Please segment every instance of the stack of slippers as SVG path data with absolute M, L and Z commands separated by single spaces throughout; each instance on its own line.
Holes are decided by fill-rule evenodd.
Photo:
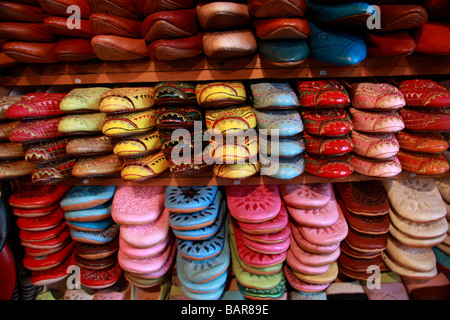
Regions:
M 346 90 L 341 83 L 335 80 L 331 80 L 311 81 L 297 80 L 296 87 L 302 108 L 301 116 L 304 123 L 304 137 L 306 149 L 305 156 L 305 171 L 314 176 L 333 178 L 344 177 L 353 173 L 354 171 L 351 161 L 350 153 L 353 149 L 353 145 L 350 139 L 349 135 L 353 129 L 353 125 L 347 110 L 350 103 L 350 98 Z
M 168 162 L 161 150 L 161 143 L 158 132 L 156 130 L 156 115 L 154 91 L 154 87 L 116 87 L 103 94 L 100 101 L 100 111 L 107 114 L 107 118 L 102 127 L 103 134 L 116 140 L 115 141 L 113 151 L 113 155 L 117 160 L 120 169 L 115 171 L 119 171 L 122 179 L 135 181 L 142 180 L 156 176 L 168 169 Z
M 215 82 L 199 83 L 196 86 L 196 98 L 200 108 L 204 110 L 207 133 L 206 138 L 209 142 L 207 154 L 212 158 L 211 160 L 214 164 L 213 172 L 218 177 L 228 179 L 237 180 L 244 179 L 257 174 L 260 170 L 260 163 L 258 160 L 258 138 L 255 130 L 257 125 L 255 114 L 253 109 L 248 103 L 248 96 L 243 81 L 213 81 Z
M 93 34 L 91 41 L 92 48 L 99 59 L 105 61 L 126 61 L 142 59 L 148 57 L 146 47 L 145 41 L 141 34 L 141 28 L 143 17 L 142 13 L 145 1 L 133 1 L 129 0 L 121 1 L 106 1 L 102 0 L 96 1 L 88 0 L 92 14 L 88 18 Z
M 351 106 L 349 111 L 354 127 L 351 135 L 351 139 L 354 145 L 354 151 L 351 161 L 354 168 L 357 173 L 367 176 L 376 177 L 394 177 L 402 171 L 402 167 L 397 156 L 399 149 L 399 143 L 396 137 L 397 132 L 400 136 L 400 131 L 404 129 L 404 124 L 403 120 L 399 114 L 399 110 L 405 106 L 405 99 L 401 91 L 394 86 L 388 83 L 378 83 L 360 82 L 351 85 L 349 91 L 351 98 Z
M 67 178 L 72 177 L 72 169 L 76 162 L 76 159 L 66 154 L 65 147 L 67 143 L 67 139 L 59 130 L 59 126 L 64 117 L 64 112 L 60 110 L 60 104 L 67 93 L 52 92 L 55 88 L 49 88 L 44 92 L 39 91 L 27 94 L 17 102 L 9 107 L 7 111 L 6 116 L 10 119 L 20 120 L 20 123 L 11 132 L 9 136 L 10 142 L 27 144 L 27 148 L 25 154 L 25 160 L 34 165 L 31 177 L 32 182 L 47 183 L 58 182 Z
M 167 186 L 165 198 L 166 207 L 170 212 L 170 225 L 175 235 L 177 251 L 176 264 L 177 275 L 182 293 L 189 299 L 196 300 L 217 300 L 221 298 L 224 292 L 228 274 L 228 268 L 230 261 L 230 251 L 228 238 L 226 200 L 222 190 L 215 186 Z
M 176 175 L 187 175 L 194 174 L 201 171 L 212 169 L 212 164 L 206 162 L 203 153 L 203 146 L 208 142 L 203 142 L 203 116 L 196 99 L 195 92 L 195 84 L 190 82 L 174 81 L 164 81 L 155 84 L 155 103 L 157 107 L 157 116 L 156 125 L 162 141 L 162 150 L 169 162 L 169 168 L 172 173 Z M 202 146 L 200 150 L 194 147 L 198 144 Z
M 112 207 L 112 218 L 120 227 L 118 259 L 119 264 L 124 271 L 125 278 L 136 287 L 143 290 L 159 288 L 160 284 L 164 282 L 173 265 L 176 249 L 175 240 L 169 226 L 169 213 L 164 203 L 165 187 L 153 186 L 119 186 L 114 196 Z
M 2 3 L 2 20 L 0 38 L 8 39 L 3 50 L 10 58 L 23 63 L 55 63 L 59 61 L 82 61 L 96 58 L 89 41 L 92 36 L 92 30 L 88 21 L 90 10 L 87 1 L 81 1 L 77 2 L 78 13 L 77 18 L 70 19 L 72 1 L 57 1 L 55 5 L 54 1 L 26 1 L 19 3 Z M 69 28 L 75 26 L 77 28 Z
M 261 168 L 261 175 L 266 175 L 274 178 L 286 180 L 291 179 L 298 176 L 304 172 L 305 166 L 304 154 L 305 146 L 302 134 L 304 126 L 299 112 L 300 102 L 290 83 L 286 81 L 275 81 L 269 82 L 262 80 L 260 81 L 253 81 L 250 85 L 254 110 L 257 120 L 257 126 L 259 130 L 259 144 Z
M 43 21 L 47 31 L 51 32 L 55 37 L 59 39 L 53 50 L 53 52 L 58 60 L 62 61 L 71 62 L 85 61 L 89 60 L 98 59 L 91 45 L 91 39 L 94 35 L 93 29 L 89 21 L 89 16 L 91 12 L 87 1 L 78 3 L 78 7 L 80 11 L 81 15 L 74 19 L 70 14 L 72 12 L 70 6 L 71 2 L 60 2 L 56 5 L 49 1 L 40 1 L 41 7 L 45 10 L 48 15 Z
M 397 137 L 400 145 L 400 149 L 398 156 L 400 162 L 404 170 L 417 174 L 438 175 L 447 172 L 450 168 L 448 161 L 444 154 L 448 147 L 448 143 L 443 135 L 450 131 L 450 119 L 447 108 L 450 103 L 450 91 L 443 86 L 431 80 L 425 79 L 402 80 L 398 85 L 399 90 L 404 94 L 406 102 L 406 106 L 402 108 L 400 114 L 405 124 L 405 130 L 399 133 Z
M 380 181 L 376 180 L 372 181 L 367 181 L 336 183 L 334 184 L 338 200 L 338 204 L 343 212 L 348 224 L 349 231 L 347 236 L 341 245 L 341 253 L 338 262 L 340 272 L 348 277 L 358 280 L 367 280 L 368 277 L 372 276 L 372 272 L 368 272 L 370 267 L 382 267 L 382 258 L 381 254 L 386 248 L 390 221 L 388 213 L 390 207 L 388 198 L 385 189 Z
M 82 178 L 92 176 L 108 175 L 115 172 L 116 168 L 120 168 L 121 163 L 114 162 L 115 158 L 110 158 L 111 162 L 111 166 L 87 166 L 84 160 L 90 160 L 86 163 L 92 163 L 92 158 L 101 158 L 110 156 L 113 150 L 113 139 L 102 134 L 102 129 L 103 123 L 106 119 L 106 114 L 100 112 L 100 100 L 103 94 L 112 89 L 101 86 L 94 87 L 78 88 L 73 88 L 62 100 L 60 104 L 60 110 L 66 115 L 58 127 L 62 134 L 69 136 L 65 149 L 66 154 L 79 160 L 72 170 L 72 174 L 76 177 Z
M 390 202 L 389 217 L 391 222 L 388 235 L 387 247 L 382 253 L 383 262 L 393 271 L 403 278 L 417 280 L 433 279 L 438 274 L 436 257 L 432 248 L 440 244 L 446 239 L 449 226 L 446 218 L 447 214 L 447 209 L 434 179 L 428 178 L 420 179 L 392 180 L 383 181 Z
M 65 221 L 64 216 L 64 210 L 60 207 L 60 202 L 68 192 L 70 188 L 69 186 L 55 186 L 53 185 L 45 186 L 30 185 L 21 187 L 21 189 L 15 192 L 10 196 L 9 200 L 13 213 L 17 218 L 17 225 L 19 229 L 19 236 L 25 251 L 23 259 L 23 266 L 31 271 L 31 283 L 36 286 L 52 284 L 61 280 L 67 276 L 67 267 L 74 264 L 74 255 L 75 243 L 70 236 L 70 228 Z
M 342 211 L 337 203 L 331 182 L 330 183 L 302 184 L 282 185 L 281 194 L 285 202 L 290 216 L 291 238 L 291 246 L 288 253 L 284 270 L 287 280 L 293 289 L 302 292 L 316 293 L 325 291 L 338 276 L 338 265 L 337 261 L 341 253 L 340 248 L 341 243 L 348 234 L 348 227 Z
M 208 57 L 215 58 L 234 58 L 252 55 L 257 51 L 257 43 L 255 35 L 251 27 L 251 17 L 249 13 L 247 3 L 241 3 L 233 1 L 199 1 L 196 6 L 196 10 L 199 23 L 203 31 L 202 41 L 204 54 Z
M 20 120 L 9 119 L 6 114 L 8 109 L 22 98 L 25 93 L 21 89 L 13 88 L 8 95 L 0 97 L 0 179 L 4 179 L 17 178 L 31 175 L 34 169 L 35 165 L 26 161 L 24 158 L 26 147 L 23 143 L 9 142 L 9 134 L 20 122 Z
M 449 259 L 450 253 L 450 178 L 443 178 L 435 181 L 443 199 L 445 203 L 447 211 L 446 219 L 449 224 L 449 231 L 447 231 L 447 235 L 445 239 L 440 243 L 433 247 L 438 264 L 438 265 L 443 271 L 446 274 L 450 273 L 450 257 Z
M 279 2 L 273 1 L 269 2 L 255 1 L 248 1 L 250 15 L 253 17 L 253 23 L 258 41 L 258 49 L 259 55 L 262 61 L 278 67 L 289 67 L 296 66 L 304 62 L 306 58 L 310 56 L 310 50 L 308 46 L 308 39 L 311 35 L 311 29 L 305 16 L 307 8 L 306 1 L 290 2 Z
M 144 1 L 146 3 L 143 9 L 144 18 L 141 28 L 141 35 L 144 39 L 147 47 L 147 56 L 154 61 L 170 61 L 195 57 L 203 53 L 202 32 L 199 23 L 194 1 Z
M 77 88 L 70 90 L 60 103 L 60 110 L 65 114 L 58 126 L 58 130 L 66 140 L 65 149 L 65 153 L 59 152 L 67 157 L 76 157 L 80 161 L 75 164 L 72 169 L 72 176 L 79 178 L 94 176 L 108 175 L 111 169 L 107 170 L 103 164 L 99 161 L 97 166 L 98 170 L 94 170 L 93 162 L 92 158 L 102 158 L 102 147 L 107 141 L 100 143 L 97 138 L 102 132 L 102 126 L 108 115 L 99 111 L 99 104 L 101 96 L 111 89 L 106 87 L 90 87 L 85 88 Z M 94 138 L 95 148 L 82 148 L 88 144 L 83 140 L 79 138 Z M 73 143 L 78 147 L 73 153 Z M 68 145 L 70 141 L 72 145 Z
M 227 203 L 230 215 L 230 244 L 232 256 L 232 268 L 242 295 L 248 299 L 255 300 L 287 300 L 285 275 L 282 268 L 291 242 L 288 221 L 288 214 L 282 202 L 278 185 L 261 185 L 257 186 L 226 186 Z
M 118 236 L 119 227 L 114 222 L 111 217 L 111 209 L 112 201 L 116 188 L 115 186 L 73 186 L 61 201 L 60 204 L 64 211 L 65 220 L 70 229 L 70 236 L 75 242 L 75 253 L 74 255 L 75 263 L 80 269 L 80 282 L 84 287 L 92 289 L 102 289 L 110 287 L 116 283 L 122 273 L 117 261 L 118 241 Z

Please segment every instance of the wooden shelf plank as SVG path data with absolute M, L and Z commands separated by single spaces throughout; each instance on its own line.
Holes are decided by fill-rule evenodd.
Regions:
M 284 68 L 275 67 L 263 61 L 256 55 L 234 59 L 213 59 L 202 57 L 198 57 L 181 61 L 166 62 L 162 61 L 156 62 L 145 59 L 130 61 L 105 61 L 95 60 L 75 63 L 33 64 L 24 64 L 2 70 L 3 75 L 0 79 L 0 86 L 53 85 L 71 85 L 75 84 L 84 85 L 91 84 L 155 82 L 175 80 L 180 81 L 202 81 L 273 78 L 295 79 L 302 78 L 346 77 L 377 77 L 435 75 L 450 74 L 450 56 L 430 56 L 414 54 L 406 57 L 369 57 L 359 64 L 347 67 L 323 64 L 311 58 L 296 67 Z
M 162 186 L 190 186 L 217 185 L 221 186 L 234 185 L 259 185 L 261 184 L 270 185 L 318 183 L 327 182 L 344 182 L 393 179 L 397 180 L 401 179 L 420 178 L 432 178 L 436 179 L 446 177 L 450 177 L 450 172 L 440 175 L 418 175 L 404 171 L 398 175 L 390 178 L 380 178 L 367 176 L 355 173 L 343 178 L 323 178 L 304 173 L 294 179 L 286 180 L 277 179 L 259 175 L 240 180 L 235 180 L 216 177 L 212 172 L 205 172 L 187 176 L 176 176 L 168 172 L 156 177 L 140 181 L 127 181 L 122 179 L 119 175 L 115 176 L 101 177 L 94 177 L 82 179 L 72 178 L 60 181 L 58 184 L 63 185 L 96 185 L 137 186 L 149 185 Z M 29 177 L 21 179 L 20 183 L 27 184 L 32 183 Z

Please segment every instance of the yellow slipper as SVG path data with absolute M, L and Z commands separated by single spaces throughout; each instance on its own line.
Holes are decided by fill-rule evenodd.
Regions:
M 132 180 L 136 181 L 145 179 L 157 176 L 165 171 L 169 168 L 169 163 L 167 158 L 162 151 L 156 153 L 136 158 L 124 159 L 123 168 L 122 166 L 121 175 L 124 180 Z
M 260 171 L 261 166 L 259 161 L 255 163 L 233 164 L 215 164 L 213 171 L 215 175 L 221 178 L 224 178 L 238 180 L 244 179 L 252 176 L 256 174 Z
M 160 150 L 162 146 L 162 140 L 160 136 L 158 131 L 154 131 L 130 137 L 116 142 L 114 146 L 113 152 L 120 157 L 133 157 L 142 156 L 147 154 L 156 152 Z
M 228 106 L 241 105 L 245 103 L 247 99 L 246 91 L 243 82 L 239 81 L 225 81 L 221 82 L 202 83 L 196 85 L 196 95 L 197 101 L 200 106 L 205 109 L 210 108 L 222 108 Z
M 131 87 L 127 87 L 123 88 L 115 88 L 110 90 L 103 95 L 100 101 L 100 112 L 111 113 L 134 112 L 148 109 L 153 107 L 155 102 L 154 93 L 154 87 L 139 87 L 135 88 Z
M 103 113 L 97 112 L 98 113 L 84 114 L 76 114 L 64 116 L 62 120 L 58 123 L 58 131 L 63 134 L 90 134 L 101 133 L 102 131 L 103 123 L 107 120 L 107 115 Z
M 94 87 L 92 88 L 79 88 L 71 90 L 60 102 L 60 110 L 64 112 L 70 113 L 87 112 L 98 112 L 99 108 L 100 100 L 103 94 L 112 89 L 104 87 Z
M 258 152 L 258 139 L 256 135 L 250 137 L 246 136 L 239 137 L 235 137 L 233 143 L 227 143 L 226 139 L 220 142 L 212 141 L 208 147 L 210 152 L 210 156 L 214 159 L 215 163 L 220 164 L 234 164 L 242 162 L 248 162 L 249 159 L 253 159 L 257 156 Z
M 246 130 L 256 128 L 257 122 L 255 114 L 252 107 L 248 106 L 239 107 L 228 109 L 217 109 L 213 110 L 209 109 L 205 111 L 206 128 L 212 132 L 213 134 L 217 134 L 221 133 L 225 135 L 228 134 L 243 134 Z
M 156 120 L 157 118 L 155 109 L 151 109 L 149 110 L 137 112 L 120 114 L 116 115 L 108 115 L 107 119 L 103 125 L 102 131 L 105 135 L 113 137 L 120 137 L 141 134 L 150 131 L 154 129 L 156 125 Z

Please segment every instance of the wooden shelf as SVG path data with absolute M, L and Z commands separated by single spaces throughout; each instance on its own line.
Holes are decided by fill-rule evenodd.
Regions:
M 287 180 L 277 179 L 266 176 L 259 175 L 240 180 L 235 180 L 216 177 L 212 172 L 204 172 L 193 175 L 183 176 L 176 176 L 167 171 L 159 176 L 153 178 L 149 178 L 141 181 L 131 181 L 123 180 L 120 175 L 104 177 L 94 177 L 82 179 L 72 178 L 58 182 L 59 185 L 91 185 L 142 186 L 146 185 L 165 186 L 192 186 L 217 185 L 221 186 L 234 185 L 258 185 L 263 184 L 267 185 L 298 184 L 332 182 L 348 182 L 357 181 L 378 180 L 393 179 L 397 180 L 415 178 L 436 178 L 450 177 L 450 172 L 440 175 L 418 175 L 405 171 L 396 176 L 389 178 L 380 178 L 367 176 L 355 173 L 343 178 L 323 178 L 311 175 L 306 172 L 293 179 Z M 27 184 L 32 184 L 30 177 L 21 179 L 20 183 Z
M 2 70 L 3 75 L 0 79 L 0 86 L 55 85 L 83 85 L 94 84 L 156 82 L 165 81 L 201 81 L 274 78 L 290 79 L 307 78 L 346 77 L 381 77 L 404 76 L 439 75 L 450 74 L 450 56 L 434 56 L 415 54 L 404 57 L 369 57 L 359 64 L 347 67 L 323 64 L 311 58 L 296 67 L 284 68 L 275 67 L 260 60 L 258 54 L 236 59 L 226 59 L 220 60 L 201 57 L 171 62 L 155 62 L 145 59 L 130 61 L 104 61 L 96 60 L 74 63 L 32 64 L 24 64 Z

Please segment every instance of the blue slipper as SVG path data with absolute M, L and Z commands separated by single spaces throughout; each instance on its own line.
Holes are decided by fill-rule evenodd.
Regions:
M 311 53 L 313 58 L 321 62 L 345 66 L 355 65 L 363 61 L 367 55 L 367 48 L 364 40 L 360 37 L 349 33 L 334 31 L 328 31 L 318 27 L 314 24 L 310 22 L 311 31 L 312 31 L 310 42 Z
M 280 67 L 289 67 L 297 65 L 303 63 L 310 55 L 310 51 L 307 40 L 260 40 L 258 44 L 258 51 L 261 58 L 265 61 L 273 65 Z

